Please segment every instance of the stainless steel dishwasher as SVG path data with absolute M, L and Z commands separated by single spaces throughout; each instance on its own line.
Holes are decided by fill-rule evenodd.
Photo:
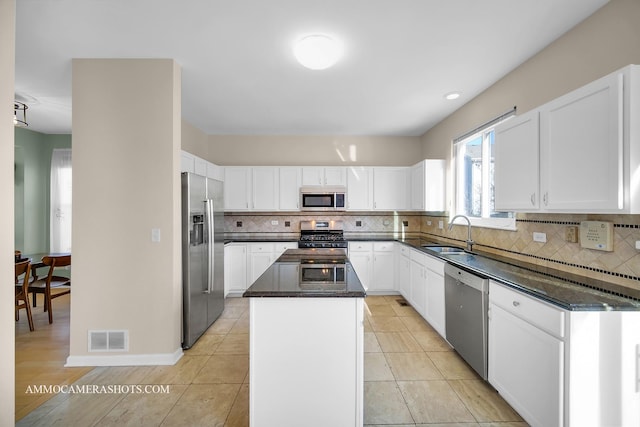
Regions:
M 449 264 L 445 264 L 445 317 L 446 339 L 462 357 L 483 379 L 487 379 L 488 364 L 487 360 L 488 300 L 488 279 L 476 275 Z

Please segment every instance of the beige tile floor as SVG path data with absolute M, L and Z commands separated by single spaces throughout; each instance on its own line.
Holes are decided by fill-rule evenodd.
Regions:
M 248 426 L 249 317 L 247 299 L 227 299 L 225 312 L 175 366 L 115 367 L 101 367 L 93 369 L 77 381 L 76 385 L 168 385 L 168 393 L 57 394 L 16 422 L 20 426 Z M 476 375 L 429 325 L 410 307 L 399 305 L 397 296 L 377 296 L 366 298 L 365 343 L 365 425 L 393 427 L 416 426 L 500 426 L 504 427 L 527 426 L 496 392 Z

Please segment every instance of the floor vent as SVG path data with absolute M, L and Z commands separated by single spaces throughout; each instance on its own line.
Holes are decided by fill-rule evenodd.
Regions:
M 400 299 L 396 299 L 396 302 L 401 306 L 409 306 L 408 302 L 404 299 L 402 298 Z
M 128 351 L 129 344 L 128 341 L 128 330 L 94 330 L 89 332 L 88 342 L 89 352 L 107 352 Z

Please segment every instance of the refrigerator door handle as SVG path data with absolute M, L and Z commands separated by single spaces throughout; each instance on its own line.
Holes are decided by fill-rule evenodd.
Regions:
M 214 273 L 213 254 L 213 242 L 214 244 L 213 236 L 214 228 L 213 205 L 213 200 L 209 199 L 204 201 L 205 209 L 206 224 L 207 256 L 207 289 L 203 292 L 209 295 L 212 291 Z

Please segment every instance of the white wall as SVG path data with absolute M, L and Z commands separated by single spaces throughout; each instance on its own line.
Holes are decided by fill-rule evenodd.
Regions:
M 73 258 L 69 365 L 165 364 L 174 362 L 181 354 L 181 325 L 180 170 L 181 106 L 180 69 L 172 59 L 74 59 L 73 64 L 73 175 L 74 200 L 73 207 Z M 130 334 L 130 349 L 128 353 L 88 353 L 88 330 L 116 330 L 127 329 Z M 161 229 L 161 240 L 158 244 L 151 241 L 151 228 Z M 139 100 L 143 108 L 130 109 L 131 100 Z
M 0 282 L 6 285 L 0 287 L 0 346 L 2 353 L 0 360 L 0 419 L 0 426 L 14 426 L 15 422 L 15 328 L 13 292 L 9 286 L 14 275 L 13 255 L 14 233 L 14 211 L 6 206 L 13 206 L 14 194 L 14 141 L 13 112 L 8 108 L 3 108 L 0 117 L 0 196 L 4 203 L 5 208 L 0 210 L 0 270 Z M 0 105 L 8 107 L 14 99 L 15 39 L 15 0 L 0 0 Z

